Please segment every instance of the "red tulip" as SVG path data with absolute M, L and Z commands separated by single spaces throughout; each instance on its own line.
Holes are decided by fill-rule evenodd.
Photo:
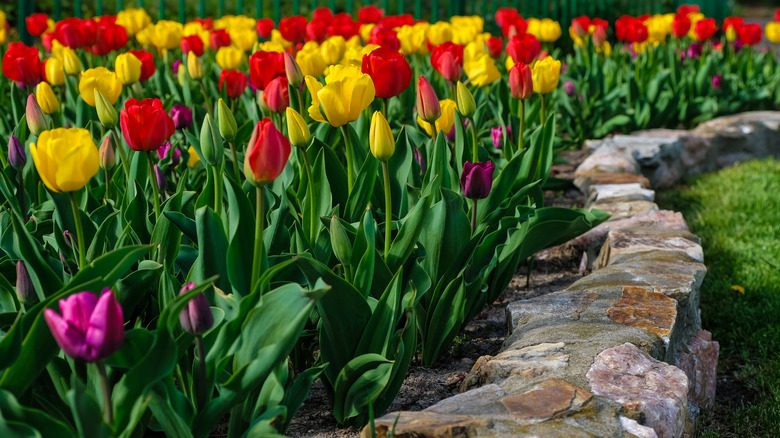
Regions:
M 217 50 L 222 47 L 230 46 L 231 42 L 230 37 L 226 29 L 222 29 L 211 31 L 209 39 L 210 46 L 213 50 Z
M 284 112 L 289 105 L 289 98 L 288 81 L 286 76 L 278 76 L 270 81 L 264 91 L 263 98 L 267 106 L 274 112 L 280 113 Z
M 713 18 L 708 18 L 698 21 L 695 26 L 694 31 L 699 41 L 705 41 L 712 37 L 718 29 Z
M 579 38 L 583 38 L 589 33 L 589 29 L 591 21 L 589 17 L 585 16 L 581 16 L 573 19 L 572 20 L 571 26 L 574 32 Z
M 449 81 L 457 81 L 461 77 L 463 70 L 463 46 L 450 42 L 446 42 L 435 47 L 431 55 L 431 63 L 436 71 Z
M 773 19 L 774 22 L 780 22 L 780 9 L 777 9 L 774 14 Z
M 333 17 L 333 12 L 327 7 L 318 7 L 313 11 L 312 16 L 312 21 L 319 20 L 326 21 L 330 21 Z
M 503 51 L 503 39 L 500 37 L 490 37 L 486 43 L 490 56 L 495 59 L 500 57 Z
M 413 25 L 415 21 L 411 14 L 401 14 L 399 15 L 384 16 L 379 20 L 378 24 L 390 29 L 393 29 L 401 27 L 405 25 Z
M 376 97 L 381 98 L 388 98 L 396 96 L 405 90 L 410 84 L 412 77 L 412 72 L 408 63 L 402 54 L 397 51 L 382 47 L 379 47 L 363 57 L 362 66 L 362 72 L 368 74 L 372 78 L 376 92 Z
M 272 36 L 272 31 L 275 27 L 273 20 L 269 18 L 262 18 L 257 20 L 256 25 L 256 30 L 259 36 L 264 39 L 268 39 Z
M 204 46 L 203 41 L 200 36 L 196 35 L 192 35 L 183 37 L 180 43 L 180 48 L 182 53 L 187 54 L 190 52 L 192 52 L 198 57 L 202 56 L 204 52 Z
M 143 50 L 130 50 L 129 52 L 135 56 L 142 62 L 141 73 L 139 80 L 141 82 L 148 80 L 155 73 L 156 69 L 153 56 L 152 54 Z
M 741 17 L 725 17 L 723 24 L 723 28 L 725 32 L 730 28 L 734 29 L 737 34 L 744 24 L 744 19 Z
M 687 15 L 681 14 L 677 14 L 674 19 L 672 23 L 672 27 L 673 33 L 677 38 L 682 38 L 687 34 L 690 29 L 691 24 L 690 20 Z
M 382 25 L 376 25 L 371 31 L 368 43 L 378 45 L 381 47 L 396 51 L 400 49 L 400 42 L 395 31 L 388 28 Z
M 624 15 L 617 20 L 615 24 L 616 34 L 617 38 L 623 41 L 634 43 L 640 43 L 646 41 L 648 37 L 648 31 L 646 26 L 640 19 L 626 15 Z
M 236 70 L 222 70 L 219 80 L 219 90 L 222 91 L 223 87 L 226 87 L 227 94 L 232 98 L 237 98 L 243 93 L 247 85 L 247 79 L 245 74 Z
M 306 41 L 315 41 L 321 43 L 326 40 L 327 34 L 328 22 L 324 20 L 313 20 L 306 24 Z
M 503 7 L 498 9 L 495 13 L 495 22 L 502 28 L 514 22 L 518 15 L 517 9 Z
M 750 24 L 746 24 L 737 30 L 739 41 L 748 46 L 752 46 L 757 44 L 761 41 L 762 37 L 762 30 L 759 24 L 752 23 Z
M 25 20 L 26 26 L 29 33 L 34 36 L 40 36 L 47 30 L 48 26 L 48 16 L 43 13 L 35 13 L 28 16 Z
M 518 14 L 513 20 L 507 23 L 501 28 L 502 32 L 505 37 L 510 38 L 515 35 L 524 34 L 527 32 L 528 22 L 520 16 Z
M 517 99 L 527 99 L 532 95 L 533 91 L 532 71 L 530 67 L 523 63 L 517 63 L 509 70 L 509 82 L 512 96 Z
M 191 20 L 200 24 L 203 30 L 209 30 L 209 31 L 213 29 L 213 19 L 209 17 L 207 18 L 201 18 L 197 17 Z
M 329 36 L 341 36 L 348 40 L 359 33 L 360 23 L 353 20 L 350 14 L 344 13 L 340 13 L 335 15 L 329 25 L 327 31 Z
M 126 101 L 125 106 L 120 115 L 120 124 L 123 135 L 129 147 L 137 151 L 155 151 L 165 144 L 175 131 L 175 123 L 165 110 L 160 99 L 145 99 L 141 101 L 131 98 Z
M 271 182 L 281 174 L 288 160 L 291 150 L 289 140 L 281 134 L 269 118 L 265 118 L 256 124 L 247 148 L 244 165 L 244 172 L 247 179 L 258 186 L 263 186 Z
M 375 24 L 379 22 L 383 17 L 385 12 L 384 10 L 373 5 L 366 5 L 368 6 L 361 7 L 358 11 L 358 20 L 362 23 L 370 23 Z
M 533 35 L 527 34 L 519 34 L 510 38 L 506 48 L 507 54 L 517 63 L 531 64 L 541 51 L 541 44 Z
M 433 88 L 425 77 L 421 75 L 418 79 L 417 96 L 416 95 L 417 112 L 420 118 L 430 123 L 434 123 L 441 115 L 441 107 L 440 102 Z
M 2 69 L 4 75 L 11 80 L 29 85 L 34 85 L 39 82 L 42 71 L 42 64 L 39 57 L 39 53 L 37 47 L 29 47 L 20 42 L 13 42 L 8 44 L 7 50 L 3 56 Z
M 594 32 L 594 33 L 599 30 L 601 30 L 606 33 L 608 29 L 609 25 L 608 21 L 598 18 L 593 18 L 591 21 L 590 25 L 595 27 Z
M 700 12 L 700 6 L 696 5 L 683 4 L 678 7 L 677 12 L 678 15 L 689 15 L 687 14 L 693 13 Z
M 252 83 L 258 90 L 264 90 L 267 85 L 274 77 L 286 75 L 284 60 L 284 56 L 282 53 L 272 52 L 258 51 L 249 56 L 250 78 Z
M 85 34 L 85 27 L 84 20 L 75 17 L 71 17 L 62 20 L 56 23 L 54 34 L 57 40 L 64 45 L 74 49 L 84 47 L 87 41 L 87 37 Z
M 306 27 L 307 21 L 305 17 L 298 15 L 297 16 L 285 17 L 280 20 L 278 28 L 281 33 L 282 37 L 288 41 L 295 43 L 299 43 L 304 42 L 306 35 Z
M 119 50 L 125 47 L 128 41 L 126 30 L 125 28 L 107 20 L 105 21 L 101 21 L 97 26 L 97 37 L 94 44 L 90 48 L 91 53 L 101 56 L 106 55 L 112 51 Z

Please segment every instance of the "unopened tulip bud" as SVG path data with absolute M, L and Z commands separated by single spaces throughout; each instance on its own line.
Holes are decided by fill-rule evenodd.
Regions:
M 234 140 L 237 129 L 237 123 L 232 112 L 224 102 L 221 97 L 218 102 L 218 111 L 217 118 L 218 126 L 221 136 L 226 140 L 230 142 Z
M 158 188 L 160 192 L 164 192 L 168 186 L 168 182 L 166 177 L 164 173 L 156 163 L 154 166 L 154 170 Z
M 509 83 L 512 96 L 517 99 L 527 99 L 532 96 L 533 90 L 532 71 L 530 67 L 522 63 L 517 63 L 509 70 Z
M 284 60 L 285 70 L 287 78 L 289 84 L 295 88 L 300 87 L 303 82 L 304 77 L 300 68 L 298 64 L 292 54 L 288 52 L 284 52 Z
M 95 105 L 100 122 L 106 129 L 110 129 L 116 126 L 119 119 L 117 111 L 114 107 L 102 92 L 95 88 L 94 91 L 95 101 Z
M 174 121 L 176 129 L 183 130 L 188 128 L 192 126 L 193 122 L 193 113 L 191 109 L 184 105 L 176 104 L 171 109 L 170 113 L 171 117 Z
M 201 151 L 203 154 L 203 158 L 208 164 L 217 165 L 222 162 L 224 154 L 224 146 L 221 138 L 217 133 L 210 115 L 206 114 L 201 128 L 200 143 Z
M 9 139 L 8 146 L 8 161 L 11 166 L 17 169 L 21 169 L 25 166 L 27 158 L 24 146 L 20 141 L 15 135 L 11 135 Z
M 16 266 L 16 293 L 20 302 L 27 304 L 36 302 L 38 298 L 25 264 L 23 261 L 19 260 Z
M 472 199 L 483 199 L 488 196 L 492 188 L 492 179 L 494 170 L 494 166 L 492 162 L 478 162 L 477 163 L 465 162 L 461 178 L 461 187 L 465 197 Z
M 38 136 L 44 131 L 50 129 L 49 121 L 37 101 L 34 95 L 30 94 L 27 99 L 26 112 L 26 120 L 29 128 L 32 133 Z
M 457 107 L 460 113 L 465 117 L 469 119 L 473 118 L 474 114 L 476 111 L 476 104 L 473 96 L 471 92 L 458 80 L 456 92 L 457 98 Z
M 281 134 L 270 119 L 265 118 L 256 124 L 248 145 L 244 163 L 244 174 L 248 181 L 258 187 L 268 184 L 281 174 L 288 160 L 291 150 L 289 140 Z
M 45 79 L 53 86 L 57 86 L 65 84 L 65 73 L 63 63 L 60 59 L 52 57 L 47 59 L 44 66 L 44 73 Z
M 45 82 L 40 82 L 36 87 L 36 92 L 35 92 L 37 101 L 44 113 L 48 114 L 52 114 L 60 110 L 60 105 L 58 100 L 49 84 Z
M 565 81 L 563 88 L 564 88 L 564 92 L 570 97 L 574 95 L 576 92 L 576 88 L 573 82 L 571 81 Z
M 274 112 L 279 113 L 284 112 L 289 105 L 289 97 L 288 82 L 286 78 L 287 77 L 279 76 L 270 81 L 266 86 L 264 93 L 264 100 L 269 109 Z
M 723 79 L 723 75 L 717 75 L 712 77 L 711 84 L 713 89 L 716 90 L 720 90 L 722 83 Z
M 189 52 L 187 59 L 187 69 L 191 78 L 196 80 L 201 79 L 204 75 L 204 67 L 202 61 L 193 52 Z
M 395 150 L 395 141 L 390 127 L 387 121 L 380 111 L 376 111 L 373 115 L 370 127 L 370 132 L 369 136 L 371 153 L 379 160 L 385 162 L 391 158 Z
M 431 85 L 424 76 L 420 76 L 418 81 L 417 96 L 417 111 L 420 118 L 432 124 L 441 116 L 441 107 L 437 96 Z
M 69 75 L 79 74 L 82 70 L 82 66 L 80 61 L 77 55 L 73 49 L 69 47 L 63 47 L 62 51 L 62 55 L 64 67 L 65 72 Z
M 308 146 L 311 136 L 308 125 L 300 114 L 296 110 L 289 106 L 286 110 L 286 117 L 288 132 L 288 137 L 292 145 L 301 148 L 305 148 Z
M 115 71 L 122 84 L 126 85 L 130 85 L 138 82 L 141 76 L 142 62 L 133 53 L 128 52 L 117 55 L 115 62 Z
M 192 298 L 180 313 L 179 317 L 182 327 L 186 332 L 196 336 L 201 335 L 213 327 L 214 323 L 214 319 L 208 301 L 203 293 L 199 293 Z M 184 295 L 195 287 L 195 283 L 190 282 L 181 288 L 180 295 Z
M 265 101 L 265 95 L 264 90 L 258 90 L 257 93 L 257 102 L 262 114 L 270 114 L 272 111 L 268 106 Z
M 116 163 L 116 156 L 111 140 L 110 136 L 106 136 L 103 141 L 99 149 L 100 162 L 100 166 L 104 169 L 110 169 L 114 167 Z
M 63 231 L 63 237 L 67 245 L 72 248 L 74 247 L 74 244 L 77 244 L 77 240 L 73 234 L 68 230 Z
M 348 236 L 343 226 L 337 216 L 333 215 L 331 219 L 330 226 L 330 230 L 331 244 L 334 252 L 338 260 L 345 266 L 351 264 L 352 254 L 352 245 Z

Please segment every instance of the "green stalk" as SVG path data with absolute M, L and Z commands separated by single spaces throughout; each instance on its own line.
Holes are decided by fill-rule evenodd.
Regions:
M 543 126 L 546 118 L 546 103 L 545 96 L 544 94 L 540 94 L 541 98 L 541 113 L 540 111 L 541 119 L 541 123 Z
M 391 238 L 392 218 L 392 206 L 390 182 L 388 162 L 386 161 L 382 161 L 382 165 L 384 178 L 385 206 L 385 231 L 384 254 L 385 260 L 387 260 L 389 254 Z
M 19 201 L 20 209 L 22 213 L 23 218 L 26 222 L 27 218 L 27 211 L 26 205 L 24 183 L 23 175 L 23 171 L 21 168 L 18 173 L 18 190 L 17 190 Z
M 222 188 L 221 167 L 216 166 L 212 166 L 215 181 L 214 208 L 216 214 L 219 215 L 221 214 L 222 204 Z
M 472 159 L 474 163 L 479 162 L 478 151 L 478 145 L 477 140 L 476 127 L 473 119 L 470 119 L 471 130 L 472 138 Z
M 118 127 L 110 130 L 111 135 L 114 142 L 114 147 L 119 153 L 121 162 L 125 175 L 126 184 L 129 188 L 130 164 L 120 141 L 117 134 Z M 127 187 L 126 190 L 127 193 Z
M 389 120 L 388 105 L 388 98 L 383 98 L 382 100 L 382 104 L 383 114 L 386 119 Z
M 76 201 L 74 192 L 69 192 L 69 196 L 74 217 L 75 222 L 77 239 L 79 262 L 79 270 L 83 269 L 86 265 L 86 261 L 84 253 L 84 242 L 83 229 L 80 214 L 80 210 L 78 206 Z
M 312 246 L 313 247 L 316 240 L 317 222 L 317 218 L 315 213 L 316 207 L 314 192 L 314 180 L 310 162 L 305 149 L 301 148 L 304 159 L 304 163 L 307 175 L 308 183 L 308 187 L 310 202 L 311 213 L 309 239 Z
M 260 276 L 263 244 L 263 223 L 264 219 L 263 212 L 263 200 L 263 186 L 256 187 L 256 213 L 255 236 L 252 272 L 252 283 L 253 291 Z
M 474 234 L 476 226 L 477 214 L 477 199 L 473 199 L 472 201 L 473 203 L 472 207 L 471 224 L 471 229 L 472 235 Z
M 354 167 L 353 158 L 353 153 L 352 146 L 347 129 L 347 125 L 342 125 L 341 129 L 345 144 L 347 165 L 348 186 L 350 194 L 352 192 L 354 184 L 353 167 Z
M 147 161 L 152 183 L 153 195 L 153 199 L 155 215 L 155 223 L 159 221 L 160 211 L 159 190 L 156 175 L 154 171 L 154 167 L 151 150 L 146 152 Z
M 302 116 L 304 115 L 304 109 L 305 111 L 303 98 L 302 93 L 299 87 L 295 87 L 298 100 L 299 107 L 299 111 Z
M 95 363 L 99 373 L 99 378 L 103 395 L 103 410 L 104 420 L 108 425 L 113 425 L 113 411 L 111 397 L 111 391 L 108 380 L 105 366 L 102 360 Z
M 199 82 L 202 94 L 204 98 L 205 103 L 207 106 L 207 111 L 209 115 L 213 117 L 212 107 L 211 102 L 208 96 L 208 93 L 202 79 Z
M 105 199 L 107 200 L 110 199 L 110 170 L 107 166 L 104 168 L 106 183 Z
M 236 182 L 240 182 L 241 181 L 240 176 L 237 153 L 233 142 L 232 141 L 228 141 L 228 143 L 231 153 L 233 157 L 233 167 L 234 175 Z
M 197 400 L 197 408 L 199 412 L 205 407 L 207 401 L 208 393 L 206 366 L 206 356 L 204 342 L 201 335 L 197 335 L 195 338 L 198 361 L 199 361 L 199 376 Z
M 518 152 L 524 150 L 523 139 L 524 134 L 525 114 L 525 100 L 521 98 L 520 103 L 520 121 L 518 137 Z

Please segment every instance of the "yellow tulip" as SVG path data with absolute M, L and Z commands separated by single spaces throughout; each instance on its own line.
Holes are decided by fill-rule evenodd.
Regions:
M 441 21 L 429 26 L 426 33 L 427 40 L 434 46 L 439 45 L 446 42 L 453 41 L 454 37 L 454 31 L 453 27 L 450 23 Z
M 60 107 L 59 103 L 50 85 L 45 82 L 41 82 L 36 86 L 36 90 L 35 92 L 37 101 L 44 113 L 49 114 L 59 111 Z
M 333 36 L 330 37 L 320 45 L 319 49 L 323 59 L 327 65 L 339 64 L 346 51 L 346 40 L 341 36 Z
M 441 111 L 441 115 L 437 120 L 435 124 L 437 130 L 447 134 L 451 131 L 455 120 L 455 111 L 457 108 L 456 102 L 450 99 L 445 99 L 440 101 Z M 419 126 L 423 128 L 428 134 L 430 137 L 432 134 L 431 125 L 427 122 L 421 119 L 418 114 L 417 121 Z
M 688 36 L 693 39 L 698 41 L 698 36 L 695 31 L 696 23 L 701 20 L 705 18 L 704 14 L 697 12 L 692 13 L 688 13 L 688 17 L 691 23 L 690 30 L 689 28 Z
M 201 79 L 204 74 L 204 67 L 202 62 L 193 52 L 189 52 L 187 59 L 187 70 L 189 74 L 192 79 Z
M 277 43 L 281 45 L 286 48 L 289 48 L 293 46 L 293 44 L 282 37 L 281 32 L 277 29 L 273 29 L 272 32 L 270 41 L 273 42 Z
M 200 158 L 197 153 L 194 147 L 190 145 L 188 149 L 189 158 L 187 162 L 187 166 L 191 168 L 193 168 L 201 162 Z
M 766 25 L 765 30 L 766 38 L 773 43 L 780 43 L 780 22 L 770 22 Z
M 81 62 L 77 55 L 73 49 L 68 47 L 64 47 L 62 51 L 62 59 L 64 66 L 65 72 L 69 75 L 77 74 L 82 71 L 82 67 Z
M 207 47 L 209 46 L 209 36 L 210 34 L 208 30 L 204 29 L 202 24 L 196 21 L 192 21 L 185 24 L 183 28 L 182 35 L 183 37 L 195 35 L 199 36 L 203 42 L 204 46 Z
M 217 51 L 216 58 L 217 63 L 222 69 L 229 70 L 235 70 L 244 62 L 245 52 L 234 46 L 225 46 L 227 47 L 222 47 Z
M 258 40 L 258 35 L 254 27 L 250 28 L 242 28 L 242 27 L 230 29 L 229 27 L 228 31 L 232 44 L 244 52 L 251 50 L 254 45 Z
M 405 55 L 409 55 L 421 52 L 426 46 L 426 33 L 429 25 L 426 23 L 420 23 L 413 26 L 404 25 L 396 32 L 401 46 L 400 51 Z
M 270 41 L 265 41 L 258 45 L 258 51 L 272 52 L 283 53 L 286 51 L 284 46 L 277 42 Z
M 298 51 L 295 59 L 304 75 L 309 75 L 315 77 L 317 77 L 323 74 L 327 66 L 318 47 L 317 48 L 309 43 L 307 43 L 302 50 Z
M 94 89 L 98 89 L 109 101 L 112 105 L 115 104 L 122 90 L 122 84 L 115 72 L 110 71 L 104 67 L 98 67 L 87 70 L 82 73 L 79 83 L 79 91 L 82 98 L 88 105 L 95 107 Z
M 0 26 L 0 45 L 5 43 L 7 39 L 7 34 L 6 29 L 4 24 L 1 28 Z
M 464 64 L 478 59 L 481 55 L 486 54 L 486 46 L 484 42 L 480 37 L 476 40 L 472 41 L 465 45 L 464 50 Z
M 610 56 L 612 52 L 611 44 L 607 41 L 603 41 L 602 45 L 596 47 L 596 52 L 604 55 L 605 56 Z
M 369 138 L 370 150 L 374 157 L 381 161 L 386 162 L 393 156 L 395 149 L 395 143 L 392 131 L 387 121 L 380 111 L 375 111 L 371 120 Z
M 464 45 L 475 40 L 482 31 L 484 24 L 484 20 L 482 17 L 474 16 L 469 17 L 459 16 L 453 16 L 450 20 L 453 31 L 453 42 Z
M 375 87 L 370 76 L 361 72 L 359 68 L 351 66 L 346 67 L 338 65 L 331 67 L 331 72 L 325 77 L 326 85 L 324 86 L 312 76 L 305 76 L 306 83 L 312 98 L 312 104 L 308 110 L 311 117 L 315 120 L 325 123 L 329 123 L 336 128 L 358 119 L 364 109 L 368 107 L 375 98 Z
M 0 10 L 0 27 L 5 27 L 6 23 L 6 15 L 4 11 Z
M 51 130 L 43 131 L 38 138 L 37 143 L 30 143 L 30 150 L 36 168 L 44 184 L 51 190 L 55 192 L 68 192 L 81 190 L 98 171 L 100 160 L 98 150 L 90 134 L 86 129 L 76 128 L 58 128 Z
M 534 92 L 542 94 L 546 94 L 551 92 L 557 88 L 560 77 L 561 63 L 559 60 L 555 60 L 550 56 L 548 56 L 543 59 L 535 63 L 532 68 L 532 79 Z
M 541 20 L 534 18 L 529 18 L 527 21 L 527 28 L 526 33 L 530 34 L 534 36 L 541 41 Z
M 371 32 L 376 25 L 377 24 L 371 23 L 361 24 L 359 31 L 359 34 L 362 41 L 367 42 L 370 38 L 370 36 Z
M 478 58 L 470 60 L 469 62 L 464 62 L 464 71 L 473 85 L 478 87 L 482 87 L 490 84 L 500 79 L 501 75 L 497 68 L 493 59 L 487 53 L 482 53 Z
M 288 137 L 292 145 L 301 148 L 305 148 L 308 146 L 311 136 L 308 125 L 299 113 L 291 107 L 286 107 L 286 117 L 288 132 Z
M 544 18 L 546 19 L 541 20 L 539 31 L 540 34 L 539 39 L 542 42 L 553 42 L 559 39 L 562 33 L 560 23 L 548 18 Z
M 140 79 L 142 63 L 134 54 L 127 52 L 116 56 L 115 65 L 116 74 L 124 86 L 125 85 L 130 85 L 136 83 Z
M 183 26 L 181 23 L 169 20 L 159 20 L 156 24 L 148 26 L 136 35 L 136 39 L 144 45 L 153 45 L 159 50 L 168 50 L 173 49 L 179 46 L 183 33 Z
M 648 30 L 648 42 L 655 44 L 665 41 L 668 35 L 672 32 L 671 23 L 668 22 L 666 16 L 660 14 L 656 14 L 644 21 L 644 23 Z
M 45 66 L 45 78 L 51 85 L 56 86 L 63 85 L 65 82 L 65 75 L 63 62 L 59 59 L 54 57 L 51 57 L 46 61 Z
M 126 29 L 127 36 L 131 37 L 135 35 L 140 31 L 145 28 L 151 23 L 151 19 L 144 9 L 140 8 L 135 9 L 126 9 L 118 13 L 116 23 Z

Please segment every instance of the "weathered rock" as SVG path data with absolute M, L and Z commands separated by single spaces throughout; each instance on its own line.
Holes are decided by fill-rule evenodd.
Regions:
M 658 438 L 658 437 L 654 429 L 641 425 L 635 420 L 625 417 L 620 417 L 620 421 L 625 431 L 632 434 L 638 438 Z
M 640 257 L 657 257 L 674 256 L 683 260 L 703 262 L 703 252 L 698 237 L 687 231 L 652 228 L 633 227 L 610 231 L 594 266 L 596 268 L 618 263 L 622 263 Z
M 653 202 L 641 200 L 636 200 L 634 201 L 612 202 L 599 202 L 590 204 L 588 208 L 601 210 L 611 215 L 610 219 L 613 220 L 627 218 L 634 216 L 648 213 L 658 211 L 659 209 L 658 205 Z
M 575 186 L 579 188 L 581 192 L 588 193 L 591 186 L 597 185 L 620 184 L 627 184 L 636 183 L 640 184 L 642 188 L 649 189 L 651 188 L 650 182 L 646 177 L 631 173 L 609 173 L 594 172 L 590 173 L 583 173 L 574 179 Z
M 719 168 L 731 165 L 737 162 L 780 154 L 780 112 L 774 111 L 758 111 L 717 118 L 701 124 L 691 132 L 711 143 L 710 155 L 716 158 L 716 166 Z
M 425 409 L 424 411 L 438 414 L 449 415 L 483 415 L 487 414 L 496 415 L 506 415 L 507 411 L 501 401 L 504 398 L 508 395 L 502 388 L 494 384 L 489 384 L 484 386 L 461 393 L 443 400 Z
M 676 355 L 676 365 L 685 372 L 689 379 L 689 386 L 688 399 L 701 407 L 709 407 L 714 403 L 716 384 L 716 375 L 719 350 L 719 343 L 712 340 L 711 333 L 705 330 L 701 330 L 687 341 Z
M 516 349 L 507 349 L 495 356 L 481 356 L 475 363 L 470 373 L 464 380 L 461 386 L 461 391 L 466 391 L 480 386 L 486 383 L 490 383 L 506 379 L 511 373 L 522 376 L 541 375 L 548 371 L 559 369 L 568 365 L 569 356 L 563 352 L 565 343 L 544 343 Z
M 657 138 L 663 138 L 680 142 L 680 160 L 685 177 L 716 170 L 716 158 L 714 153 L 710 150 L 712 145 L 709 140 L 694 134 L 690 131 L 684 130 L 660 129 L 650 129 L 652 130 L 638 131 L 631 134 L 633 136 Z
M 557 379 L 549 379 L 539 384 L 536 389 L 517 395 L 504 398 L 502 402 L 511 416 L 521 422 L 528 423 L 535 423 L 567 415 L 576 410 L 581 406 L 592 399 L 593 394 L 583 389 L 570 384 L 563 380 Z
M 609 317 L 612 321 L 629 326 L 644 328 L 660 337 L 668 345 L 671 334 L 674 328 L 677 315 L 677 302 L 662 293 L 654 292 L 644 288 L 624 285 L 621 298 L 615 302 L 607 311 Z
M 645 189 L 638 183 L 632 183 L 628 184 L 620 184 L 594 185 L 590 187 L 588 204 L 599 203 L 629 201 L 654 201 L 655 192 L 652 190 Z
M 425 412 L 396 412 L 385 415 L 375 421 L 376 434 L 377 438 L 385 438 L 391 429 L 395 438 L 465 438 L 476 436 L 476 431 L 479 426 L 485 427 L 486 420 L 466 415 L 451 415 L 433 414 Z M 371 432 L 367 425 L 360 434 L 364 438 L 371 438 Z
M 631 155 L 626 153 L 617 153 L 610 151 L 606 151 L 602 153 L 594 153 L 588 156 L 580 165 L 575 172 L 575 179 L 585 174 L 596 173 L 639 173 L 638 165 Z
M 628 218 L 605 222 L 567 243 L 567 244 L 583 250 L 589 250 L 601 247 L 608 232 L 612 230 L 635 227 L 689 230 L 683 217 L 680 213 L 667 210 L 662 210 Z M 589 259 L 593 260 L 596 254 Z
M 622 404 L 627 408 L 641 412 L 645 417 L 645 425 L 654 429 L 659 438 L 681 437 L 684 430 L 687 414 L 688 379 L 683 371 L 678 368 L 651 358 L 633 344 L 627 343 L 622 345 L 605 350 L 596 357 L 593 364 L 587 374 L 591 390 L 595 394 L 607 397 Z

